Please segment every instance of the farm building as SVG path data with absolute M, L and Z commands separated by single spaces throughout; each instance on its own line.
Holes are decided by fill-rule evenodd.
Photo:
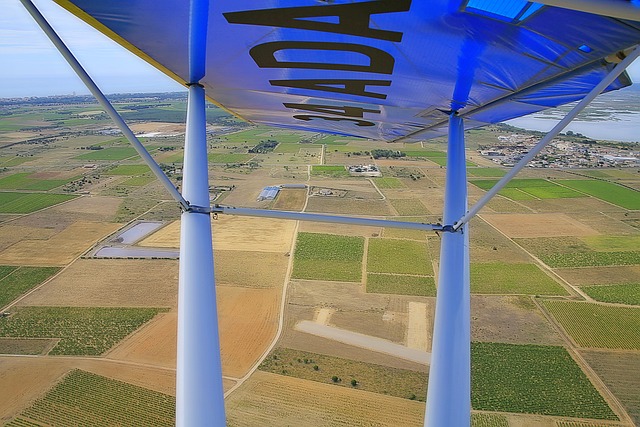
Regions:
M 280 190 L 280 186 L 267 186 L 262 190 L 257 199 L 259 201 L 268 200 L 272 200 L 276 197 Z

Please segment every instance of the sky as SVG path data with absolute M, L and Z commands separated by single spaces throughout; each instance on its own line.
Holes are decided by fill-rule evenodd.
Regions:
M 0 0 L 0 94 L 0 98 L 75 94 L 89 94 L 87 90 L 39 28 L 18 0 Z M 168 92 L 185 90 L 182 86 L 144 62 L 49 0 L 33 0 L 36 5 L 83 65 L 104 93 L 153 92 Z M 640 83 L 640 59 L 627 69 L 633 80 Z

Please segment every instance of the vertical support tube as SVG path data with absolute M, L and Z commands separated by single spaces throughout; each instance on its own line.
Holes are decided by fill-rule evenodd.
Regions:
M 178 316 L 178 338 L 176 404 L 176 425 L 180 427 L 203 426 L 225 426 L 224 398 L 218 325 L 211 226 L 211 218 L 207 211 L 189 209 L 182 213 L 181 227 Z M 207 156 L 205 90 L 199 83 L 205 73 L 208 14 L 209 0 L 191 0 L 189 18 L 189 84 L 183 174 L 183 196 L 191 206 L 210 207 Z
M 468 427 L 470 423 L 470 301 L 468 224 L 457 231 L 442 233 L 439 274 L 435 314 L 431 363 L 429 375 L 425 422 L 425 426 L 434 427 L 446 426 L 451 427 Z M 467 186 L 463 120 L 453 113 L 450 117 L 443 220 L 445 224 L 451 224 L 463 215 L 467 208 Z
M 176 392 L 176 425 L 181 427 L 200 426 L 225 426 L 224 402 L 213 262 L 213 253 L 210 214 L 184 211 L 181 218 L 178 319 L 177 387 Z M 184 160 L 183 195 L 191 204 L 198 206 L 209 206 L 208 173 L 206 145 L 205 98 L 204 89 L 198 85 L 190 85 L 189 90 Z

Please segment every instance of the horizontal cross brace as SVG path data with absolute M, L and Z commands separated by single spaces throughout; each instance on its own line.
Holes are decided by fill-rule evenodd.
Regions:
M 281 219 L 309 221 L 315 222 L 336 223 L 354 225 L 378 227 L 431 231 L 454 231 L 452 225 L 444 226 L 440 224 L 434 224 L 407 222 L 377 219 L 311 213 L 301 212 L 279 211 L 263 209 L 243 208 L 239 208 L 219 205 L 215 205 L 207 212 L 215 214 L 224 214 Z M 192 207 L 194 212 L 203 213 L 207 214 L 206 208 L 198 207 Z

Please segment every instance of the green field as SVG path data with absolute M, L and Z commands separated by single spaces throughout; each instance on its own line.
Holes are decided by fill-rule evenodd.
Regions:
M 588 246 L 590 248 L 595 251 L 606 252 L 631 251 L 640 249 L 640 235 L 612 236 L 614 235 L 597 235 L 595 236 L 586 236 L 581 238 Z
M 494 263 L 472 263 L 470 271 L 471 283 L 471 292 L 481 294 L 515 294 L 538 295 L 569 295 L 566 290 L 534 264 L 510 264 L 499 262 Z
M 431 296 L 436 296 L 436 290 L 434 278 L 429 276 L 413 276 L 389 274 L 369 273 L 367 277 L 366 291 L 369 293 L 394 294 L 399 295 Z
M 128 175 L 132 176 L 145 174 L 150 171 L 149 167 L 145 165 L 118 165 L 118 166 L 106 172 L 106 174 L 111 175 Z
M 96 356 L 101 354 L 165 309 L 153 308 L 114 308 L 94 307 L 90 308 L 78 307 L 13 307 L 11 317 L 0 318 L 0 337 L 29 338 L 60 338 L 58 344 L 51 350 L 50 355 L 87 355 Z
M 57 180 L 49 179 L 31 178 L 32 173 L 18 173 L 0 178 L 0 189 L 16 189 L 23 190 L 46 191 L 59 187 L 77 178 L 77 177 L 66 179 Z
M 505 190 L 514 189 L 527 194 L 532 197 L 536 198 L 545 199 L 568 198 L 585 197 L 585 195 L 577 191 L 556 184 L 556 183 L 543 179 L 513 179 L 498 193 L 506 197 L 515 196 L 512 200 L 528 200 L 527 196 L 520 195 L 517 191 L 503 191 Z M 479 179 L 471 179 L 469 182 L 484 190 L 490 190 L 499 180 Z
M 130 157 L 137 156 L 137 153 L 135 149 L 131 147 L 112 147 L 99 150 L 92 150 L 89 152 L 76 157 L 77 159 L 86 160 L 113 160 L 111 161 L 123 160 Z
M 313 165 L 311 172 L 312 175 L 324 176 L 328 176 L 336 178 L 346 177 L 350 177 L 348 170 L 344 166 L 338 165 Z
M 175 425 L 175 397 L 80 370 L 74 370 L 69 373 L 45 395 L 37 400 L 28 408 L 6 425 L 10 427 L 41 426 L 61 427 L 72 426 L 132 426 L 169 427 Z
M 584 418 L 617 420 L 616 416 L 569 354 L 563 347 L 530 345 L 521 345 L 472 342 L 472 407 L 477 410 L 540 414 Z
M 273 152 L 278 153 L 298 153 L 303 146 L 299 144 L 295 143 L 279 143 Z
M 141 175 L 143 176 L 138 176 L 132 177 L 122 182 L 121 185 L 128 186 L 142 186 L 146 185 L 155 180 L 156 180 L 156 176 L 146 175 Z
M 299 233 L 295 248 L 292 278 L 301 279 L 343 281 L 360 281 L 362 274 L 362 260 L 364 249 L 364 238 L 356 237 L 313 233 Z
M 427 209 L 422 202 L 418 199 L 389 199 L 389 201 L 394 208 L 400 216 L 414 216 L 425 215 L 429 213 Z
M 471 413 L 471 427 L 509 427 L 508 421 L 505 416 L 495 414 L 475 413 Z
M 607 306 L 583 302 L 553 301 L 545 301 L 542 303 L 580 347 L 610 348 L 615 349 L 640 350 L 640 308 L 611 306 Z
M 640 251 L 614 252 L 594 252 L 585 252 L 563 253 L 545 255 L 540 257 L 546 264 L 553 268 L 576 267 L 601 266 L 626 265 L 635 265 L 640 264 Z
M 635 190 L 612 183 L 598 180 L 559 180 L 558 182 L 566 186 L 598 198 L 624 208 L 634 210 L 640 209 L 640 192 Z
M 469 168 L 467 171 L 468 175 L 474 177 L 500 177 L 505 176 L 506 172 L 503 168 L 483 167 L 477 167 L 473 168 Z
M 223 163 L 227 164 L 234 163 L 245 163 L 252 159 L 255 156 L 252 154 L 230 153 L 231 154 L 223 153 L 210 153 L 208 156 L 209 162 L 214 163 Z
M 424 401 L 426 396 L 427 380 L 427 374 L 404 369 L 400 369 L 325 355 L 280 347 L 275 349 L 262 363 L 259 368 L 263 371 L 346 387 L 414 400 Z M 351 380 L 356 380 L 357 386 L 352 386 Z M 336 376 L 336 382 L 332 378 Z
M 426 276 L 433 275 L 433 269 L 429 257 L 426 242 L 408 240 L 386 239 L 377 238 L 369 240 L 367 264 L 367 272 L 376 273 L 384 273 L 407 274 L 422 275 Z
M 640 283 L 632 283 L 628 284 L 609 285 L 587 286 L 582 287 L 580 288 L 592 298 L 597 301 L 612 303 L 616 303 L 632 305 L 640 305 Z
M 404 186 L 400 180 L 396 178 L 390 177 L 382 177 L 378 178 L 372 178 L 377 187 L 381 189 L 390 189 L 403 188 Z
M 77 197 L 77 196 L 59 194 L 41 193 L 28 193 L 6 192 L 0 192 L 0 213 L 13 213 L 20 214 L 29 213 L 67 201 Z
M 26 267 L 0 266 L 0 308 L 5 306 L 35 286 L 43 282 L 61 269 L 54 267 Z

